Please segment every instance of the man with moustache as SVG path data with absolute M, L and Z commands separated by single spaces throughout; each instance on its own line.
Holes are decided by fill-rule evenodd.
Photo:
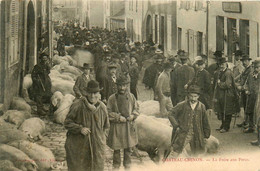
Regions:
M 99 83 L 91 79 L 85 89 L 87 95 L 82 98 L 78 99 L 74 101 L 66 118 L 64 124 L 65 128 L 68 130 L 67 134 L 67 138 L 65 143 L 66 157 L 68 168 L 69 171 L 83 171 L 87 170 L 92 171 L 100 171 L 104 170 L 106 140 L 105 131 L 110 127 L 109 120 L 107 110 L 105 104 L 99 101 L 100 93 Z
M 205 146 L 205 139 L 209 138 L 211 133 L 210 125 L 207 117 L 205 105 L 198 100 L 200 96 L 200 88 L 195 85 L 191 85 L 188 89 L 187 99 L 177 104 L 173 109 L 169 115 L 169 119 L 171 123 L 173 128 L 172 141 L 172 149 L 176 157 L 181 153 L 185 147 L 189 144 L 191 148 L 192 154 L 196 156 L 197 155 L 204 152 Z
M 118 91 L 114 94 L 109 97 L 107 105 L 107 108 L 111 125 L 108 137 L 107 145 L 114 150 L 113 159 L 113 169 L 119 169 L 121 164 L 120 150 L 124 150 L 124 155 L 123 164 L 126 169 L 130 167 L 131 163 L 131 149 L 137 145 L 138 141 L 137 132 L 137 128 L 135 123 L 135 119 L 139 116 L 138 106 L 137 102 L 133 94 L 128 91 L 127 87 L 129 83 L 129 79 L 125 76 L 121 75 L 117 80 L 117 87 Z

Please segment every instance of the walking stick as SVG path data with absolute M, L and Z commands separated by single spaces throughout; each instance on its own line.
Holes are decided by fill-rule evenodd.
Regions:
M 93 152 L 91 140 L 90 134 L 88 134 L 89 143 L 90 145 L 91 159 L 91 171 L 93 170 Z

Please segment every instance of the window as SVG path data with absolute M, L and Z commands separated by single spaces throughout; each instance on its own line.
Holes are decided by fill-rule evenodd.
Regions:
M 202 54 L 203 52 L 203 33 L 201 32 L 197 32 L 197 54 L 198 56 Z
M 182 28 L 179 28 L 178 26 L 178 49 L 182 49 Z
M 138 0 L 136 0 L 136 13 L 138 10 Z
M 227 46 L 228 44 L 227 48 L 228 52 L 227 54 L 230 62 L 231 60 L 232 62 L 232 54 L 236 51 L 237 37 L 236 20 L 237 19 L 229 18 L 227 20 Z
M 10 34 L 8 41 L 9 45 L 8 51 L 9 61 L 9 65 L 12 65 L 18 62 L 18 34 L 19 16 L 19 1 L 15 0 L 12 0 L 10 8 L 10 16 L 9 20 L 10 26 L 9 28 Z
M 195 1 L 195 11 L 202 10 L 203 8 L 203 2 L 201 1 Z
M 216 19 L 216 50 L 220 51 L 224 51 L 224 17 L 220 16 L 217 16 Z
M 240 29 L 239 27 L 240 32 L 239 37 L 240 37 L 239 44 L 239 49 L 244 53 L 248 55 L 249 55 L 249 44 L 250 40 L 249 27 L 249 21 L 247 20 L 240 20 L 239 25 Z

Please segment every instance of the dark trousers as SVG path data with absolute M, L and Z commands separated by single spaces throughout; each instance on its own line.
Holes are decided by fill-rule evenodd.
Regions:
M 51 95 L 51 94 L 46 95 L 42 95 L 38 94 L 40 95 L 35 95 L 35 100 L 37 107 L 37 112 L 41 112 L 39 113 L 43 112 L 43 103 L 50 103 Z
M 221 120 L 222 118 L 222 123 L 220 128 L 223 129 L 227 130 L 227 132 L 230 128 L 230 125 L 232 117 L 232 115 L 225 115 L 225 118 L 223 113 L 222 112 L 222 116 Z
M 247 118 L 248 116 L 249 128 L 253 129 L 255 127 L 254 124 L 254 113 L 246 113 Z
M 137 85 L 135 84 L 130 84 L 130 91 L 135 97 L 137 100 L 137 88 L 136 90 Z
M 124 155 L 123 164 L 125 168 L 129 168 L 131 163 L 131 150 L 130 148 L 126 148 L 125 150 L 124 148 Z M 114 150 L 113 159 L 113 167 L 115 168 L 119 168 L 121 164 L 121 161 L 120 150 Z

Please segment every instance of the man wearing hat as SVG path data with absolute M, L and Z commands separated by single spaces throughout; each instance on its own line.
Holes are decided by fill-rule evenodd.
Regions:
M 43 53 L 44 54 L 41 54 L 39 58 L 40 60 L 39 64 L 38 64 L 34 66 L 31 74 L 32 82 L 32 90 L 35 103 L 36 101 L 37 109 L 37 113 L 40 115 L 46 115 L 46 113 L 48 110 L 48 109 L 44 107 L 43 103 L 49 103 L 52 95 L 51 88 L 52 87 L 51 80 L 49 76 L 51 66 L 49 60 L 48 55 Z
M 185 89 L 187 88 L 186 84 L 192 80 L 195 74 L 193 67 L 189 66 L 188 63 L 188 57 L 186 53 L 184 52 L 181 53 L 183 54 L 179 56 L 182 65 L 178 68 L 175 70 L 174 74 L 173 86 L 174 94 L 176 95 L 175 99 L 176 99 L 174 104 L 172 105 L 174 106 L 178 103 L 184 100 L 185 100 L 186 95 L 186 91 Z
M 240 112 L 239 99 L 237 92 L 233 75 L 232 71 L 229 69 L 227 63 L 226 58 L 222 57 L 224 58 L 219 59 L 219 70 L 216 72 L 214 80 L 214 85 L 216 85 L 215 93 L 213 94 L 216 94 L 215 99 L 213 99 L 216 103 L 215 107 L 215 111 L 219 114 L 219 119 L 223 120 L 222 121 L 220 128 L 216 129 L 222 133 L 229 132 L 232 115 L 237 113 Z
M 168 112 L 173 108 L 171 100 L 170 83 L 170 73 L 172 69 L 172 64 L 168 62 L 167 62 L 163 64 L 163 68 L 164 68 L 163 72 L 159 75 L 156 86 L 156 90 L 158 95 L 158 99 L 160 104 L 160 115 L 163 116 L 168 116 Z
M 154 99 L 156 100 L 158 99 L 155 89 L 157 79 L 159 75 L 162 71 L 163 70 L 162 65 L 162 63 L 163 59 L 161 55 L 156 54 L 156 55 L 153 56 L 154 60 L 155 60 L 153 64 L 146 68 L 143 79 L 143 83 L 144 83 L 146 87 L 151 88 L 153 89 L 154 95 Z
M 57 42 L 57 51 L 59 52 L 59 56 L 65 56 L 65 44 L 64 40 L 63 35 L 60 35 L 60 37 Z
M 190 144 L 192 154 L 196 156 L 197 154 L 205 152 L 205 139 L 209 138 L 211 133 L 210 125 L 207 117 L 205 105 L 198 100 L 200 95 L 200 88 L 195 85 L 191 85 L 188 89 L 188 94 L 186 100 L 179 103 L 174 107 L 168 117 L 171 123 L 173 128 L 172 141 L 172 148 L 175 153 L 176 157 L 182 152 L 186 145 Z
M 117 92 L 109 97 L 107 107 L 108 112 L 111 125 L 108 137 L 107 145 L 114 150 L 113 159 L 113 169 L 119 169 L 121 164 L 120 150 L 124 149 L 124 155 L 123 164 L 125 168 L 129 168 L 131 163 L 131 149 L 137 145 L 138 141 L 137 132 L 137 128 L 134 120 L 138 117 L 139 113 L 138 109 L 138 105 L 135 98 L 133 94 L 128 91 L 127 88 L 129 81 L 126 76 L 122 76 L 117 79 Z
M 86 95 L 86 91 L 84 90 L 90 80 L 94 80 L 94 76 L 91 73 L 91 72 L 93 69 L 93 67 L 89 65 L 91 64 L 84 63 L 82 68 L 83 72 L 83 74 L 77 77 L 75 84 L 73 88 L 74 93 L 75 91 L 76 98 L 78 98 L 85 97 Z
M 129 72 L 131 82 L 130 83 L 130 91 L 133 95 L 134 93 L 134 95 L 137 100 L 137 86 L 139 74 L 139 70 L 138 65 L 136 61 L 136 57 L 135 55 L 131 55 L 130 57 L 130 61 Z
M 213 55 L 214 55 L 214 58 L 212 59 L 215 59 L 216 63 L 214 63 L 208 66 L 208 70 L 207 68 L 208 72 L 211 74 L 212 78 L 213 76 L 216 70 L 217 71 L 219 68 L 219 59 L 221 59 L 223 54 L 223 52 L 221 51 L 217 51 L 219 50 L 215 51 Z
M 242 64 L 241 60 L 243 56 L 243 52 L 241 50 L 237 50 L 234 52 L 234 56 L 235 60 L 234 58 L 235 62 L 235 65 L 233 69 L 233 72 L 234 76 L 236 82 L 237 80 L 241 74 L 244 70 L 243 64 Z
M 249 120 L 249 127 L 243 131 L 245 132 L 243 133 L 253 133 L 255 130 L 255 124 L 254 115 L 257 98 L 259 92 L 260 80 L 260 61 L 258 60 L 257 59 L 254 63 L 254 71 L 249 74 L 247 82 L 246 81 L 245 94 L 247 95 L 248 101 L 247 99 L 247 104 L 245 110 L 245 114 L 248 116 Z
M 201 90 L 201 94 L 199 100 L 201 102 L 205 105 L 206 109 L 206 110 L 211 109 L 210 98 L 210 92 L 211 78 L 209 73 L 205 69 L 205 63 L 203 59 L 199 60 L 198 59 L 196 63 L 197 67 L 196 73 L 193 79 L 187 84 L 189 88 L 190 85 L 197 85 Z
M 168 60 L 172 65 L 172 71 L 170 73 L 170 79 L 171 95 L 171 99 L 172 105 L 177 104 L 175 100 L 176 100 L 176 94 L 173 94 L 177 92 L 175 91 L 174 90 L 174 83 L 173 85 L 174 79 L 174 74 L 175 70 L 181 66 L 182 65 L 178 62 L 176 61 L 178 60 L 177 55 L 173 56 L 170 56 Z
M 253 68 L 250 64 L 250 62 L 252 59 L 247 55 L 243 55 L 241 59 L 239 60 L 241 60 L 243 64 L 244 70 L 238 78 L 236 82 L 237 82 L 237 88 L 240 93 L 240 95 L 242 106 L 244 109 L 244 113 L 248 113 L 245 110 L 248 103 L 248 95 L 245 94 L 245 88 L 247 84 L 249 75 L 253 72 L 254 69 Z M 239 127 L 244 127 L 248 126 L 248 115 L 245 115 L 244 121 L 241 123 L 236 125 Z
M 108 64 L 108 72 L 106 76 L 103 81 L 104 84 L 102 86 L 103 90 L 101 92 L 101 98 L 103 102 L 107 103 L 108 98 L 113 94 L 117 92 L 117 88 L 116 84 L 117 78 L 117 64 L 116 64 L 112 62 Z
M 68 130 L 67 134 L 67 138 L 65 143 L 66 157 L 68 168 L 69 171 L 77 171 L 90 170 L 88 171 L 104 170 L 106 139 L 105 133 L 106 129 L 109 129 L 109 119 L 106 107 L 104 103 L 99 100 L 100 95 L 99 92 L 100 90 L 98 81 L 91 80 L 85 88 L 86 96 L 83 97 L 74 101 L 70 108 L 70 110 L 64 122 L 64 127 Z

